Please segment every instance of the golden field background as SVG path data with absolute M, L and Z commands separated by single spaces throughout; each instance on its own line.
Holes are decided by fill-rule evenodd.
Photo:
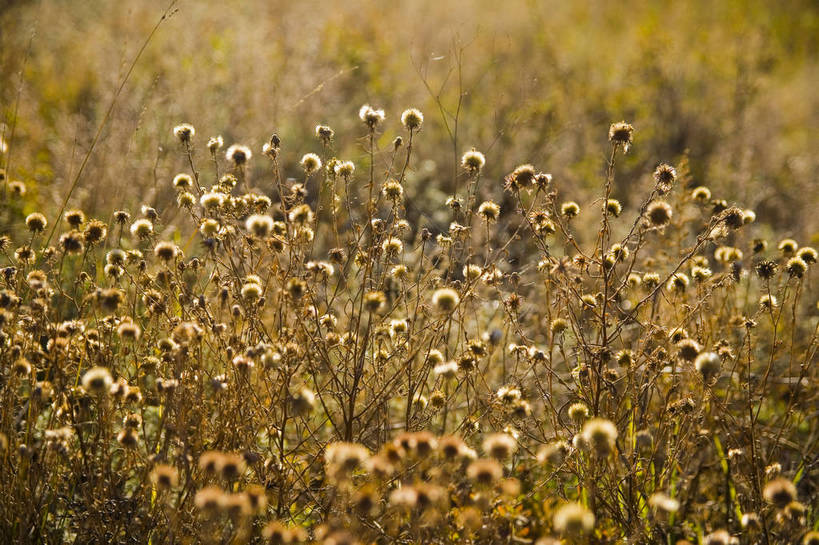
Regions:
M 185 162 L 173 143 L 170 128 L 183 120 L 194 124 L 203 143 L 212 134 L 249 145 L 257 153 L 273 131 L 283 137 L 283 161 L 293 176 L 303 151 L 320 147 L 312 132 L 315 123 L 327 123 L 340 134 L 338 155 L 358 159 L 364 155 L 356 111 L 365 101 L 386 109 L 391 126 L 380 139 L 385 148 L 400 128 L 397 118 L 405 107 L 416 106 L 428 115 L 417 149 L 425 158 L 407 188 L 414 207 L 422 212 L 452 189 L 453 170 L 463 150 L 474 146 L 488 154 L 487 175 L 497 180 L 517 164 L 528 161 L 556 176 L 580 200 L 597 187 L 605 159 L 600 150 L 606 134 L 598 128 L 621 118 L 636 126 L 636 142 L 614 195 L 629 205 L 631 186 L 648 176 L 659 159 L 676 164 L 687 151 L 694 183 L 708 185 L 719 198 L 742 201 L 778 233 L 816 242 L 817 169 L 819 12 L 813 2 L 577 2 L 459 2 L 353 2 L 180 2 L 149 44 L 121 96 L 71 203 L 91 213 L 148 202 L 162 209 L 173 204 L 169 180 Z M 19 89 L 20 93 L 10 173 L 30 185 L 26 210 L 58 205 L 133 57 L 167 4 L 143 0 L 115 2 L 14 2 L 2 12 L 1 102 L 8 136 Z M 254 179 L 264 188 L 265 161 L 254 162 Z

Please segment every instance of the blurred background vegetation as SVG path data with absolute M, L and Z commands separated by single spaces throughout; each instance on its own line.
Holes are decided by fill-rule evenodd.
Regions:
M 485 191 L 499 198 L 502 176 L 524 161 L 556 176 L 566 197 L 583 200 L 602 183 L 608 123 L 623 119 L 635 125 L 635 147 L 619 168 L 614 197 L 633 205 L 632 188 L 646 180 L 659 160 L 678 164 L 687 153 L 693 184 L 710 186 L 715 197 L 744 203 L 773 233 L 815 243 L 819 237 L 816 209 L 819 186 L 819 4 L 812 0 L 768 1 L 607 2 L 417 0 L 404 2 L 247 0 L 226 2 L 183 1 L 160 28 L 138 63 L 69 204 L 104 218 L 115 208 L 135 209 L 144 202 L 161 210 L 175 206 L 171 177 L 185 168 L 186 161 L 170 130 L 179 121 L 196 125 L 200 167 L 207 173 L 203 144 L 211 135 L 250 145 L 259 157 L 261 144 L 275 131 L 282 137 L 282 157 L 290 175 L 299 176 L 301 155 L 321 148 L 312 130 L 320 122 L 335 128 L 337 156 L 366 165 L 364 130 L 356 114 L 363 102 L 386 110 L 389 121 L 378 145 L 386 151 L 401 128 L 397 117 L 405 107 L 419 107 L 427 118 L 416 145 L 421 158 L 406 186 L 410 216 L 438 208 L 452 190 L 460 154 L 473 146 L 487 154 Z M 82 1 L 44 0 L 5 3 L 0 16 L 0 98 L 6 141 L 15 127 L 9 158 L 9 178 L 26 182 L 26 197 L 6 207 L 3 228 L 35 209 L 54 216 L 134 55 L 168 4 L 157 0 Z M 253 160 L 252 181 L 259 190 L 273 188 L 266 159 Z

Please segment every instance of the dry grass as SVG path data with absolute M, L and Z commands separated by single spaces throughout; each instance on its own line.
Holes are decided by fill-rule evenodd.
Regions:
M 635 6 L 633 12 L 563 6 L 551 15 L 510 11 L 498 16 L 499 43 L 483 38 L 452 47 L 420 24 L 418 5 L 364 12 L 357 4 L 335 10 L 275 4 L 223 13 L 190 4 L 162 24 L 105 124 L 103 116 L 137 49 L 95 50 L 114 34 L 127 45 L 142 41 L 159 18 L 155 6 L 139 6 L 126 26 L 121 7 L 107 6 L 103 25 L 79 7 L 74 15 L 88 36 L 70 46 L 113 78 L 104 83 L 78 69 L 59 90 L 45 67 L 75 30 L 33 40 L 28 60 L 3 58 L 9 82 L 23 69 L 21 97 L 3 86 L 9 118 L 0 243 L 0 533 L 5 542 L 148 543 L 594 543 L 817 544 L 818 326 L 811 206 L 816 159 L 809 148 L 816 121 L 805 86 L 814 67 L 805 50 L 812 38 L 762 29 L 741 47 L 735 41 L 767 8 L 754 4 L 692 51 L 635 35 L 656 28 L 657 6 Z M 704 70 L 730 57 L 757 62 L 774 46 L 789 50 L 790 60 L 732 75 Z M 46 8 L 16 7 L 3 16 L 36 17 L 40 28 L 51 28 L 65 10 L 45 1 Z M 480 22 L 475 10 L 427 6 L 447 24 Z M 767 108 L 787 93 L 805 93 L 803 105 L 772 121 Z M 692 35 L 698 16 L 671 9 L 662 14 Z M 585 20 L 598 42 L 586 45 L 564 24 Z M 698 107 L 668 77 L 704 87 Z M 617 66 L 637 66 L 638 52 L 660 55 L 641 59 L 640 70 L 615 77 Z M 182 23 L 206 30 L 196 36 L 173 34 Z M 1 39 L 23 51 L 22 32 Z M 595 80 L 582 100 L 572 99 L 588 78 Z M 257 9 L 278 17 L 256 25 Z M 442 62 L 429 56 L 439 45 L 448 53 Z M 615 51 L 598 46 L 628 36 Z M 98 126 L 104 126 L 92 154 L 87 152 Z M 792 17 L 778 12 L 771 29 Z M 544 74 L 556 85 L 541 93 Z M 423 105 L 402 113 L 400 102 Z M 719 105 L 728 95 L 748 100 Z M 271 136 L 266 115 L 281 129 Z

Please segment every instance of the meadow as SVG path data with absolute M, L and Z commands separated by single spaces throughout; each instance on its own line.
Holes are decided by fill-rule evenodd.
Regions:
M 583 544 L 819 545 L 819 305 L 816 281 L 819 189 L 819 10 L 813 2 L 534 2 L 296 2 L 82 1 L 8 2 L 0 11 L 0 203 L 0 538 L 3 543 Z

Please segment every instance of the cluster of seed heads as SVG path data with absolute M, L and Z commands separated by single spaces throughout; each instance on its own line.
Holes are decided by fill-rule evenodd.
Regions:
M 93 218 L 74 208 L 57 217 L 33 210 L 0 236 L 1 482 L 7 493 L 1 528 L 17 535 L 70 537 L 81 542 L 116 541 L 129 534 L 151 542 L 176 541 L 352 544 L 377 542 L 472 543 L 690 543 L 793 543 L 816 545 L 815 506 L 801 503 L 815 493 L 806 443 L 815 431 L 817 316 L 805 303 L 818 252 L 789 238 L 772 245 L 750 234 L 757 214 L 713 197 L 709 187 L 695 183 L 684 163 L 647 169 L 645 197 L 636 209 L 618 185 L 615 162 L 635 144 L 636 129 L 623 121 L 609 127 L 610 156 L 602 198 L 585 204 L 567 185 L 531 164 L 508 165 L 471 147 L 456 159 L 456 189 L 427 220 L 411 208 L 420 191 L 413 143 L 424 137 L 424 114 L 415 108 L 403 111 L 392 149 L 378 150 L 377 139 L 390 128 L 385 111 L 366 104 L 358 110 L 367 154 L 353 161 L 333 154 L 339 136 L 327 125 L 315 126 L 316 148 L 295 155 L 276 134 L 255 148 L 214 136 L 202 143 L 191 123 L 174 127 L 182 168 L 166 182 L 176 201 Z M 14 182 L 13 199 L 28 199 L 24 182 Z M 195 166 L 203 152 L 214 170 Z

